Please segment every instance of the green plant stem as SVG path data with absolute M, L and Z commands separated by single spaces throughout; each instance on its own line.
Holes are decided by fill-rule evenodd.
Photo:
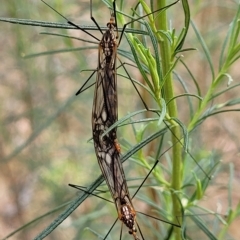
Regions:
M 182 179 L 182 161 L 181 146 L 179 143 L 175 144 L 181 137 L 180 127 L 173 127 L 172 130 L 172 136 L 173 148 L 172 147 L 173 156 L 172 182 L 171 184 L 172 192 L 173 212 L 173 216 L 181 216 L 182 211 L 178 196 L 174 193 L 181 189 Z M 170 43 L 166 37 L 162 36 L 158 33 L 157 35 L 160 48 L 162 62 L 162 66 L 163 76 L 165 76 L 171 67 L 172 63 L 172 56 Z M 172 74 L 168 74 L 167 78 L 163 87 L 165 101 L 167 102 L 174 97 L 173 81 Z M 166 11 L 165 11 L 160 14 L 158 24 L 158 28 L 164 31 L 168 31 Z M 170 117 L 178 117 L 178 112 L 176 103 L 175 99 L 168 104 L 168 112 Z M 177 240 L 181 240 L 181 228 L 174 228 L 175 238 Z M 163 8 L 166 4 L 166 0 L 157 1 L 157 9 Z

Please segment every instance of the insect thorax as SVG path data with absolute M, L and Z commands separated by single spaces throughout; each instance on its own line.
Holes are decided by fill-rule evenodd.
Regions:
M 114 28 L 110 28 L 104 33 L 101 42 L 100 40 L 100 45 L 102 49 L 102 52 L 104 56 L 103 59 L 105 64 L 108 65 L 110 64 L 110 68 L 114 63 L 116 55 L 116 48 L 117 42 L 116 44 L 116 39 L 114 31 Z

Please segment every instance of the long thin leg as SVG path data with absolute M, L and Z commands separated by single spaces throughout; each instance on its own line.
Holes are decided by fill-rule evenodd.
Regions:
M 86 88 L 84 90 L 83 88 L 88 82 L 92 77 L 97 70 L 96 70 L 94 71 L 93 71 L 91 75 L 89 77 L 77 92 L 75 95 L 78 95 L 82 92 L 94 85 L 95 85 L 95 82 Z
M 115 225 L 118 220 L 118 217 L 113 224 L 110 229 L 107 233 L 103 240 L 107 240 L 106 239 Z
M 55 9 L 52 7 L 47 3 L 43 0 L 41 0 L 41 1 L 55 12 L 67 21 L 67 23 L 86 33 L 87 34 L 98 41 L 100 41 L 99 39 L 89 32 L 77 25 L 69 20 Z M 102 34 L 102 32 L 99 26 L 94 19 L 94 22 L 98 28 L 101 32 Z M 92 20 L 92 17 L 91 18 Z
M 100 27 L 97 22 L 93 16 L 92 11 L 92 0 L 90 0 L 90 17 L 91 19 L 97 27 L 102 34 L 103 34 L 103 33 Z

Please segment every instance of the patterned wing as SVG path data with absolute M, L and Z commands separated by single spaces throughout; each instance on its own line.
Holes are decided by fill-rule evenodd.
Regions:
M 97 158 L 100 167 L 115 203 L 119 218 L 129 229 L 129 233 L 133 236 L 135 240 L 139 239 L 136 234 L 135 219 L 136 214 L 130 198 L 126 181 L 121 161 L 120 160 L 120 146 L 117 141 L 117 128 L 113 129 L 103 136 L 103 134 L 110 126 L 116 122 L 118 118 L 117 113 L 118 106 L 117 105 L 117 91 L 116 68 L 116 55 L 117 49 L 116 40 L 114 34 L 114 23 L 110 21 L 108 25 L 109 29 L 103 35 L 103 37 L 99 45 L 99 53 L 97 79 L 95 89 L 92 117 L 92 125 L 94 145 Z
M 117 129 L 114 129 L 104 136 L 102 138 L 102 135 L 110 126 L 116 122 L 118 118 L 117 113 L 117 88 L 115 63 L 116 59 L 116 53 L 112 54 L 106 54 L 100 43 L 99 48 L 99 66 L 97 74 L 97 79 L 95 89 L 93 109 L 92 116 L 92 121 L 93 137 L 95 150 L 101 170 L 105 178 L 112 195 L 113 199 L 118 199 L 122 196 L 128 195 L 128 191 L 125 178 L 124 173 L 120 159 L 119 146 L 116 142 L 117 137 L 116 133 Z

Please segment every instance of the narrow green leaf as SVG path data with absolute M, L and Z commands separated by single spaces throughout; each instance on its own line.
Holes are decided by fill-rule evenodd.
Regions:
M 240 8 L 240 4 L 238 4 L 238 9 L 235 17 L 230 26 L 230 32 L 229 47 L 228 52 L 232 52 L 238 40 L 239 34 L 239 22 Z
M 180 34 L 180 36 L 176 45 L 175 50 L 174 52 L 177 53 L 182 47 L 184 43 L 186 36 L 187 35 L 190 23 L 190 11 L 188 3 L 188 0 L 182 0 L 182 5 L 184 10 L 185 20 L 185 26 L 183 30 L 182 29 L 182 34 Z
M 145 21 L 146 22 L 144 22 L 148 32 L 153 46 L 155 59 L 156 60 L 156 64 L 158 76 L 159 79 L 162 79 L 162 72 L 160 59 L 159 55 L 160 56 L 158 47 L 158 43 L 156 38 L 154 34 L 151 29 L 150 25 Z
M 87 47 L 71 48 L 65 49 L 61 49 L 49 51 L 37 53 L 33 54 L 25 55 L 22 57 L 26 59 L 33 58 L 34 58 L 42 56 L 57 54 L 61 53 L 72 52 L 80 51 L 85 50 L 93 49 L 97 49 L 99 47 L 93 46 L 89 46 Z
M 67 23 L 51 22 L 42 21 L 26 19 L 8 18 L 0 17 L 0 21 L 15 24 L 27 25 L 34 26 L 44 27 L 51 28 L 69 29 L 80 30 L 75 27 Z M 149 34 L 145 31 L 144 31 L 137 29 L 132 29 L 129 28 L 125 29 L 126 34 L 127 33 L 131 33 L 147 35 Z M 94 25 L 79 25 L 79 27 L 85 30 L 94 30 L 99 31 L 97 27 Z M 105 27 L 101 27 L 102 30 L 105 31 L 109 28 Z M 122 28 L 117 29 L 121 32 L 122 30 Z
M 191 24 L 196 35 L 202 47 L 205 54 L 207 60 L 209 64 L 212 75 L 212 81 L 214 81 L 215 77 L 214 69 L 212 60 L 210 54 L 209 50 L 205 42 L 197 28 L 193 21 L 191 21 Z
M 184 142 L 183 145 L 185 151 L 187 152 L 188 148 L 188 142 L 189 138 L 187 129 L 185 125 L 178 119 L 176 118 L 172 118 L 173 120 L 177 122 L 182 129 Z
M 145 109 L 141 110 L 140 110 L 133 112 L 132 112 L 129 114 L 128 114 L 116 122 L 112 125 L 103 133 L 102 137 L 106 135 L 108 133 L 113 129 L 119 126 L 120 125 L 122 125 L 125 121 L 130 119 L 134 116 L 144 112 L 145 112 L 149 111 Z M 150 109 L 150 110 L 155 112 L 159 112 L 159 110 L 154 109 Z
M 95 41 L 93 41 L 81 38 L 76 37 L 63 34 L 60 34 L 48 32 L 40 32 L 39 34 L 43 35 L 56 36 L 67 38 L 78 40 L 84 42 L 95 44 L 99 44 L 99 42 Z
M 224 89 L 224 90 L 217 93 L 210 98 L 210 100 L 214 99 L 224 93 L 225 93 L 230 90 L 240 86 L 240 83 L 237 84 L 232 86 Z
M 145 73 L 145 72 L 140 61 L 139 60 L 138 54 L 137 53 L 134 47 L 134 46 L 129 38 L 126 36 L 128 42 L 134 57 L 136 64 L 137 65 L 140 72 L 142 76 L 148 85 L 152 92 L 153 91 L 154 93 L 154 89 L 147 76 Z
M 184 66 L 188 72 L 196 87 L 197 91 L 197 95 L 201 97 L 202 96 L 201 91 L 201 90 L 197 81 L 193 74 L 189 68 L 181 58 L 180 61 Z
M 217 239 L 214 235 L 209 229 L 207 225 L 196 215 L 190 215 L 190 217 L 195 223 L 206 235 L 209 239 L 213 240 L 217 240 Z
M 229 28 L 226 36 L 223 43 L 223 47 L 222 45 L 219 61 L 219 70 L 218 68 L 219 72 L 220 72 L 223 66 L 224 62 L 224 58 L 225 58 L 224 54 L 226 50 L 228 41 L 229 41 L 230 36 L 231 32 L 231 26 L 230 24 L 230 28 Z
M 158 125 L 159 127 L 162 123 L 166 115 L 166 111 L 167 111 L 165 100 L 162 98 L 160 99 L 161 109 L 161 113 L 159 117 Z

